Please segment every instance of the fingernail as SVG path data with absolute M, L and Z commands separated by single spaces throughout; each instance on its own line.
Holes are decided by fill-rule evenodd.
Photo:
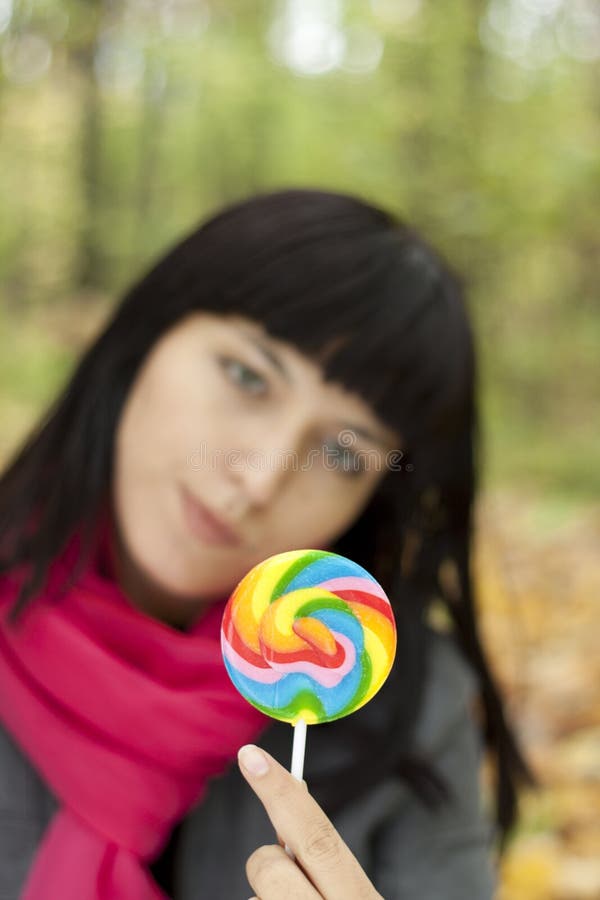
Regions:
M 241 764 L 248 773 L 257 776 L 261 776 L 267 773 L 269 769 L 269 765 L 267 759 L 262 751 L 255 745 L 250 744 L 242 746 L 238 753 L 238 759 Z

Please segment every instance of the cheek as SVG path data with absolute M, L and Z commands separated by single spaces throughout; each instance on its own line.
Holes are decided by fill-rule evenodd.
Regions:
M 338 485 L 321 483 L 309 491 L 306 485 L 298 484 L 296 490 L 290 492 L 273 515 L 273 532 L 278 545 L 285 549 L 309 547 L 317 549 L 326 547 L 347 530 L 358 517 L 370 498 L 371 492 L 353 485 L 346 487 L 342 481 Z
M 143 485 L 145 490 L 149 488 L 153 480 L 169 465 L 177 451 L 178 445 L 185 446 L 183 424 L 173 412 L 166 422 L 159 403 L 151 404 L 144 403 L 141 398 L 133 397 L 131 403 L 125 409 L 117 431 L 115 446 L 115 474 L 121 490 L 129 492 L 137 486 Z
M 219 439 L 218 418 L 212 399 L 211 387 L 200 368 L 191 366 L 186 359 L 163 359 L 159 356 L 142 375 L 132 391 L 124 408 L 117 436 L 117 465 L 134 481 L 160 473 L 182 474 L 189 468 L 191 459 L 202 443 L 213 444 Z

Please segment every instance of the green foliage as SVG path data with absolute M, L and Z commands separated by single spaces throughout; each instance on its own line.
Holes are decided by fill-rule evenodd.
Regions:
M 299 71 L 297 38 L 302 21 L 290 31 L 291 12 L 315 4 L 218 2 L 120 3 L 36 0 L 16 5 L 1 34 L 4 67 L 0 82 L 0 251 L 6 310 L 69 303 L 82 316 L 90 290 L 112 299 L 162 250 L 218 205 L 260 189 L 288 185 L 318 185 L 356 192 L 395 209 L 425 231 L 465 276 L 480 346 L 488 480 L 535 481 L 545 489 L 589 497 L 600 489 L 592 387 L 600 343 L 595 269 L 599 248 L 598 72 L 583 35 L 575 32 L 566 3 L 536 23 L 529 47 L 519 49 L 519 35 L 498 32 L 510 9 L 534 7 L 514 0 L 446 4 L 423 0 L 351 2 L 319 5 L 321 25 L 345 40 L 345 54 L 318 74 Z M 43 344 L 32 356 L 3 356 L 0 378 L 11 404 L 42 402 L 33 384 L 50 384 L 55 351 Z

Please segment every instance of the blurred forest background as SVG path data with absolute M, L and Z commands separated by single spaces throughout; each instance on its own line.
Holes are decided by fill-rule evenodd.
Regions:
M 0 462 L 6 461 L 68 374 L 75 358 L 126 288 L 158 254 L 221 204 L 264 188 L 309 185 L 352 191 L 390 207 L 421 228 L 465 276 L 479 344 L 484 443 L 477 568 L 485 637 L 515 720 L 542 781 L 542 790 L 524 799 L 524 815 L 504 864 L 500 900 L 576 900 L 600 896 L 600 668 L 593 624 L 598 622 L 600 509 L 600 435 L 598 409 L 600 206 L 600 4 L 593 0 L 277 0 L 0 0 L 0 420 Z

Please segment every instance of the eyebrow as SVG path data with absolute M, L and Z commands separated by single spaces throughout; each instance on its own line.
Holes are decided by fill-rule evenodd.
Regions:
M 293 379 L 277 354 L 262 341 L 259 337 L 249 333 L 245 330 L 239 329 L 239 332 L 253 344 L 272 365 L 282 376 L 288 383 L 292 383 Z
M 293 383 L 292 377 L 277 354 L 259 337 L 242 328 L 237 328 L 238 333 L 250 341 L 273 366 L 289 384 Z M 363 427 L 346 422 L 340 424 L 340 430 L 347 429 L 353 431 L 359 436 L 379 445 L 385 447 L 388 443 L 386 439 L 378 436 Z

